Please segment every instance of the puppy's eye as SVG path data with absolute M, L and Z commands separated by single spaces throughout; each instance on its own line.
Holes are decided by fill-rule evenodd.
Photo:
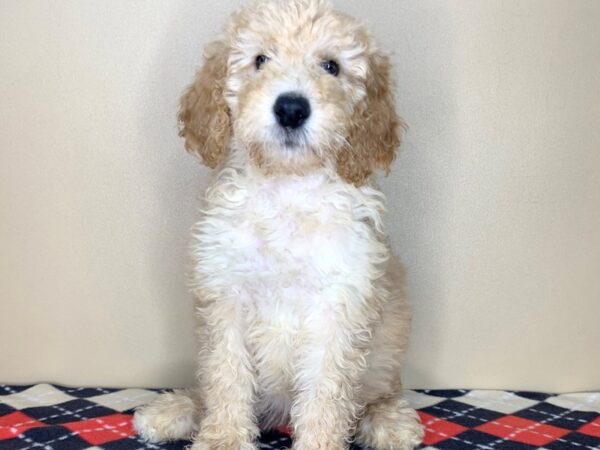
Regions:
M 255 60 L 255 66 L 258 71 L 269 59 L 270 58 L 263 54 L 261 54 L 257 56 Z
M 321 63 L 321 67 L 327 72 L 334 76 L 338 76 L 339 72 L 339 66 L 335 61 L 331 60 L 326 60 L 328 61 L 324 61 Z

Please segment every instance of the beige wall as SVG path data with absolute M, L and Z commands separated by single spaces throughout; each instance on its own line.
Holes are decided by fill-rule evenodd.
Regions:
M 600 388 L 600 4 L 595 0 L 337 1 L 342 8 L 370 22 L 383 45 L 393 50 L 397 69 L 399 110 L 411 126 L 402 153 L 384 187 L 390 198 L 389 226 L 395 246 L 407 265 L 415 313 L 414 340 L 405 374 L 408 386 L 575 390 Z M 239 1 L 152 0 L 136 1 L 3 0 L 0 11 L 0 382 L 50 381 L 71 384 L 168 386 L 191 384 L 194 368 L 191 303 L 183 281 L 188 230 L 196 218 L 195 201 L 206 181 L 207 171 L 186 155 L 176 134 L 176 100 L 198 65 L 201 48 Z

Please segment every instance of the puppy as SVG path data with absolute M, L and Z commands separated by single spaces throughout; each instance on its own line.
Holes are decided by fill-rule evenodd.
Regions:
M 389 61 L 360 22 L 334 10 L 322 0 L 262 0 L 235 12 L 221 39 L 206 47 L 203 67 L 182 98 L 179 118 L 186 149 L 217 171 L 203 198 L 202 217 L 193 230 L 191 253 L 193 264 L 191 285 L 197 301 L 199 354 L 198 385 L 194 391 L 165 394 L 136 412 L 134 423 L 139 433 L 150 442 L 193 437 L 193 450 L 255 450 L 259 428 L 291 424 L 295 450 L 335 450 L 347 448 L 351 439 L 377 450 L 411 449 L 421 441 L 423 430 L 416 414 L 402 397 L 400 371 L 409 331 L 410 313 L 402 291 L 401 267 L 391 252 L 382 221 L 385 197 L 370 180 L 375 169 L 389 171 L 404 128 L 394 109 Z

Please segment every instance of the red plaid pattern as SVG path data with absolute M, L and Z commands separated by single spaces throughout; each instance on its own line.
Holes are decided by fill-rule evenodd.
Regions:
M 539 422 L 510 415 L 487 423 L 475 428 L 475 429 L 504 439 L 538 446 L 542 446 L 555 441 L 569 433 L 569 430 L 556 427 Z
M 98 445 L 113 441 L 132 437 L 135 433 L 132 424 L 131 415 L 121 414 L 115 414 L 108 416 L 103 416 L 97 418 L 67 423 L 62 426 L 72 431 L 87 442 L 94 445 Z
M 34 419 L 31 419 L 26 415 L 19 411 L 15 411 L 0 418 L 0 440 L 5 440 L 22 434 L 30 428 L 45 426 L 45 424 Z

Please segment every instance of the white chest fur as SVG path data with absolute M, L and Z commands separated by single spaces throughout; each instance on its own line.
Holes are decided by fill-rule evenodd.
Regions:
M 382 193 L 371 187 L 358 188 L 328 177 L 323 173 L 297 178 L 261 178 L 244 176 L 243 172 L 232 169 L 224 169 L 206 194 L 203 209 L 204 216 L 195 229 L 192 251 L 195 265 L 195 274 L 203 288 L 212 287 L 222 295 L 226 289 L 241 301 L 252 301 L 258 308 L 267 307 L 270 312 L 281 303 L 291 304 L 302 303 L 299 307 L 302 311 L 311 305 L 305 304 L 334 286 L 349 285 L 367 296 L 374 263 L 387 256 L 385 247 L 381 245 L 377 229 L 381 229 Z

